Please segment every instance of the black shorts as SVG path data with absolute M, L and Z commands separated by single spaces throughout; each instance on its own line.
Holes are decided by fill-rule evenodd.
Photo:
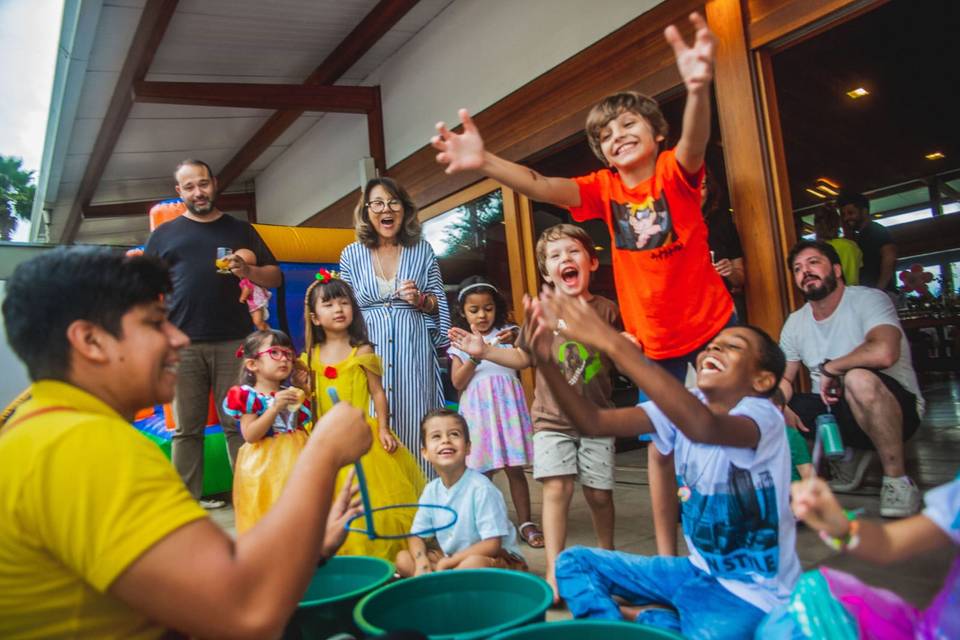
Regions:
M 891 377 L 879 371 L 868 370 L 880 379 L 897 400 L 903 416 L 902 437 L 904 442 L 914 435 L 919 425 L 920 419 L 917 411 L 916 396 Z M 857 423 L 845 399 L 841 398 L 831 409 L 837 421 L 844 445 L 857 449 L 874 450 L 875 446 L 868 436 Z M 790 398 L 789 406 L 812 432 L 816 424 L 816 416 L 826 413 L 827 409 L 819 394 L 807 393 L 799 393 Z

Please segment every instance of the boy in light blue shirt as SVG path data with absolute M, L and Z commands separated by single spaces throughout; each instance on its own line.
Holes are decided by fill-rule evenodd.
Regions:
M 436 532 L 435 537 L 439 549 L 429 548 L 425 537 L 413 536 L 408 539 L 409 550 L 400 552 L 395 561 L 400 576 L 408 577 L 445 569 L 496 568 L 526 570 L 527 566 L 520 552 L 515 529 L 508 518 L 504 498 L 494 484 L 484 475 L 466 467 L 466 458 L 470 451 L 469 430 L 461 414 L 445 409 L 430 411 L 422 420 L 420 426 L 422 454 L 437 471 L 438 477 L 427 484 L 420 498 L 419 503 L 446 506 L 457 512 L 457 520 L 453 526 Z M 427 531 L 447 523 L 449 515 L 439 510 L 420 508 L 413 520 L 412 531 Z

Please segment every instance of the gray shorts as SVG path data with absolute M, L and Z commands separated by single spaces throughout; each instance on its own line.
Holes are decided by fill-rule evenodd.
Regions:
M 614 485 L 614 437 L 586 437 L 573 432 L 542 430 L 535 433 L 533 437 L 534 460 L 533 469 L 534 478 L 539 480 L 547 477 L 575 475 L 583 486 L 604 490 L 612 490 Z

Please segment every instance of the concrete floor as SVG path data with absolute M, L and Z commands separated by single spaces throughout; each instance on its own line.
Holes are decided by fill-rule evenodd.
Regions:
M 960 377 L 954 374 L 942 374 L 923 383 L 928 409 L 924 423 L 907 448 L 908 470 L 925 491 L 954 478 L 960 465 Z M 804 571 L 823 564 L 855 575 L 865 582 L 894 591 L 915 605 L 926 606 L 941 586 L 955 555 L 954 549 L 931 553 L 900 564 L 882 567 L 867 564 L 851 557 L 837 554 L 824 545 L 815 533 L 801 525 L 797 539 L 798 552 Z M 655 554 L 655 544 L 646 478 L 646 451 L 642 449 L 618 454 L 614 498 L 616 507 L 615 542 L 617 549 L 636 554 Z M 582 494 L 576 491 L 571 508 L 568 532 L 568 545 L 596 545 L 588 508 Z M 865 487 L 856 493 L 840 496 L 845 508 L 863 508 L 867 517 L 878 517 L 880 472 L 879 468 L 871 471 Z M 544 552 L 523 545 L 523 552 L 533 573 L 543 576 L 545 567 Z M 233 533 L 233 510 L 229 507 L 211 512 L 213 519 L 228 531 Z M 534 515 L 540 515 L 540 486 L 530 477 L 530 484 Z M 570 616 L 563 608 L 548 612 L 548 620 L 565 618 Z M 499 473 L 494 482 L 509 496 L 505 477 Z M 508 497 L 511 517 L 516 518 Z M 680 538 L 681 553 L 685 553 L 685 546 Z

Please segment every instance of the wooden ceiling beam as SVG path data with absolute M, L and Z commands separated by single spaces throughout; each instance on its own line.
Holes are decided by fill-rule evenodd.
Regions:
M 88 205 L 82 209 L 84 218 L 89 219 L 124 217 L 147 215 L 152 207 L 162 200 L 151 200 L 95 205 Z M 228 193 L 216 195 L 215 206 L 222 211 L 255 211 L 255 193 Z
M 149 82 L 141 81 L 134 84 L 135 102 L 221 107 L 233 107 L 366 114 L 379 107 L 379 90 L 375 87 L 361 86 L 308 85 L 233 83 Z
M 351 67 L 404 16 L 416 5 L 418 0 L 380 0 L 377 4 L 305 81 L 303 85 L 332 85 Z M 217 177 L 221 188 L 226 188 L 239 176 L 305 112 L 300 109 L 276 111 L 254 136 L 250 138 L 224 167 Z M 371 147 L 377 145 L 380 150 L 384 147 L 381 122 L 381 141 L 371 141 Z M 375 135 L 377 127 L 367 126 L 370 133 Z
M 179 0 L 147 0 L 122 69 L 81 180 L 77 195 L 69 212 L 61 239 L 62 243 L 73 243 L 82 219 L 83 209 L 90 204 L 108 162 L 134 104 L 132 88 L 134 83 L 145 77 L 177 6 Z

